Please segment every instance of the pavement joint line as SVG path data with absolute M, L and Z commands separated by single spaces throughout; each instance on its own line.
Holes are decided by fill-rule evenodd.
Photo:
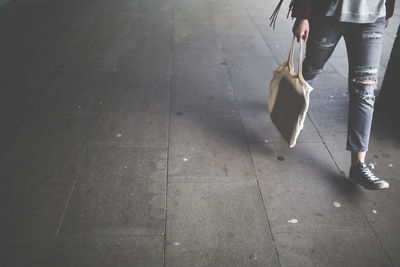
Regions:
M 166 144 L 164 145 L 159 144 L 151 145 L 140 145 L 139 143 L 135 143 L 119 141 L 112 142 L 108 141 L 103 142 L 99 141 L 92 141 L 88 140 L 84 143 L 87 145 L 94 146 L 115 146 L 128 147 L 147 148 L 153 148 L 166 149 L 168 148 Z
M 179 184 L 233 184 L 253 184 L 257 183 L 257 180 L 250 180 L 248 181 L 232 181 L 234 182 L 228 181 L 215 182 L 211 181 L 200 181 L 196 182 L 196 181 L 179 182 L 168 182 L 168 185 Z
M 254 144 L 270 144 L 268 143 L 275 144 L 286 144 L 286 142 L 285 141 L 273 140 L 266 142 L 261 140 L 250 140 L 249 143 Z M 322 142 L 312 141 L 303 141 L 301 142 L 297 142 L 297 144 L 322 144 Z
M 87 151 L 86 146 L 84 146 L 84 150 L 81 157 L 77 172 L 76 172 L 74 181 L 72 183 L 71 189 L 67 200 L 61 217 L 55 234 L 54 239 L 51 245 L 50 251 L 50 255 L 52 255 L 55 248 L 55 242 L 58 238 L 67 212 L 73 194 L 77 183 L 78 183 L 79 176 L 82 169 L 83 163 L 83 159 L 85 158 Z
M 174 45 L 175 19 L 175 14 L 176 2 L 173 2 L 171 10 L 171 16 L 172 26 L 170 38 L 171 46 L 171 50 L 169 54 L 169 68 L 170 74 L 169 72 L 170 77 L 169 82 L 168 107 L 169 111 L 168 126 L 167 142 L 166 147 L 167 156 L 166 161 L 166 166 L 165 189 L 165 197 L 164 224 L 163 245 L 163 266 L 166 267 L 166 258 L 167 236 L 168 209 L 168 192 L 169 170 L 170 149 L 171 127 L 171 116 L 172 118 L 171 109 L 173 84 L 174 74 L 174 69 L 173 58 L 175 43 Z
M 361 212 L 364 216 L 366 221 L 370 227 L 371 231 L 373 234 L 375 239 L 378 243 L 383 251 L 384 251 L 385 255 L 388 259 L 392 266 L 395 266 L 394 263 L 389 254 L 386 250 L 382 242 L 379 238 L 372 225 L 368 219 L 368 217 L 366 213 L 361 207 L 358 202 L 357 204 Z
M 335 230 L 327 230 L 319 231 L 321 230 L 309 231 L 283 231 L 273 232 L 273 234 L 278 234 L 276 235 L 283 234 L 311 234 L 330 233 L 369 233 L 373 234 L 373 232 L 369 230 L 342 230 L 339 229 Z
M 258 179 L 256 170 L 255 166 L 250 147 L 249 139 L 246 133 L 242 117 L 239 112 L 239 117 L 243 135 L 245 139 L 248 152 L 252 166 L 252 171 L 255 178 L 258 190 L 259 197 L 264 210 L 264 213 L 267 224 L 266 226 L 269 228 L 269 232 L 271 237 L 275 253 L 275 256 L 279 266 L 283 266 L 280 261 L 279 252 L 277 248 L 276 243 L 272 231 L 271 223 L 270 223 L 267 211 L 266 205 L 265 205 L 260 186 Z M 240 107 L 237 99 L 236 92 L 232 85 L 232 81 L 230 72 L 226 65 L 225 67 L 227 71 L 227 77 L 231 86 L 234 99 L 235 103 L 238 108 Z M 218 37 L 218 41 L 223 60 L 224 62 L 228 62 L 224 55 L 220 38 Z M 255 24 L 253 19 L 249 13 L 248 8 L 244 5 L 243 5 L 254 26 L 256 27 L 257 31 L 261 34 L 258 30 Z M 212 18 L 214 18 L 214 14 L 211 8 Z M 213 22 L 215 26 L 215 21 L 213 21 Z M 240 1 L 244 4 L 242 0 Z M 209 4 L 209 0 L 207 0 Z M 217 35 L 218 36 L 218 32 Z

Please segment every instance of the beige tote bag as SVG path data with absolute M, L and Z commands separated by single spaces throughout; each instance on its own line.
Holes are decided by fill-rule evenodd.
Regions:
M 304 79 L 302 73 L 303 49 L 303 39 L 300 43 L 300 47 L 298 73 L 294 72 L 293 58 L 295 45 L 295 38 L 294 36 L 289 56 L 288 61 L 281 64 L 274 72 L 273 78 L 270 83 L 270 87 L 268 103 L 268 110 L 272 121 L 291 148 L 295 147 L 297 138 L 304 125 L 304 121 L 306 116 L 309 105 L 309 97 L 310 93 L 313 89 Z

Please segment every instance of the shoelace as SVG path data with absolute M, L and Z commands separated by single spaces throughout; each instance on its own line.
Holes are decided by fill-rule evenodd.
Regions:
M 372 181 L 376 181 L 380 179 L 378 178 L 374 175 L 370 169 L 374 169 L 374 165 L 373 164 L 369 164 L 369 165 L 361 169 L 362 174 L 369 180 Z

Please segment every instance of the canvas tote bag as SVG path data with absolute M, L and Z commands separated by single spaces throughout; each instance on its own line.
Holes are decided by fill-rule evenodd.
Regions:
M 270 83 L 270 88 L 268 102 L 268 111 L 272 121 L 291 148 L 295 147 L 297 138 L 304 125 L 304 121 L 306 116 L 309 105 L 309 97 L 310 93 L 313 89 L 304 79 L 302 73 L 303 49 L 303 40 L 300 41 L 300 47 L 298 73 L 294 72 L 293 60 L 295 45 L 295 38 L 294 36 L 292 43 L 288 61 L 282 63 L 274 72 L 273 78 Z

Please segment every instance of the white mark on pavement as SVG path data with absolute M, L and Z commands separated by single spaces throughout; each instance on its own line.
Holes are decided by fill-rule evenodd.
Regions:
M 393 167 L 393 164 L 390 164 L 387 166 L 392 167 Z
M 341 204 L 338 202 L 336 201 L 332 203 L 334 207 L 339 208 L 341 207 Z
M 179 242 L 175 242 L 174 244 L 175 246 L 179 246 L 181 244 Z
M 128 167 L 129 166 L 124 166 L 124 169 L 127 169 Z
M 371 211 L 375 214 L 377 214 L 377 211 L 374 209 Z
M 99 102 L 99 105 L 102 105 L 103 103 L 104 102 Z
M 289 223 L 293 223 L 294 224 L 298 222 L 298 220 L 296 219 L 292 219 L 287 222 Z
M 120 133 L 116 134 L 117 139 L 118 138 L 121 138 L 123 136 L 121 135 L 123 134 Z
M 269 141 L 268 140 L 264 140 L 264 143 L 268 143 Z
M 183 158 L 183 161 L 186 162 L 189 160 L 187 158 Z

